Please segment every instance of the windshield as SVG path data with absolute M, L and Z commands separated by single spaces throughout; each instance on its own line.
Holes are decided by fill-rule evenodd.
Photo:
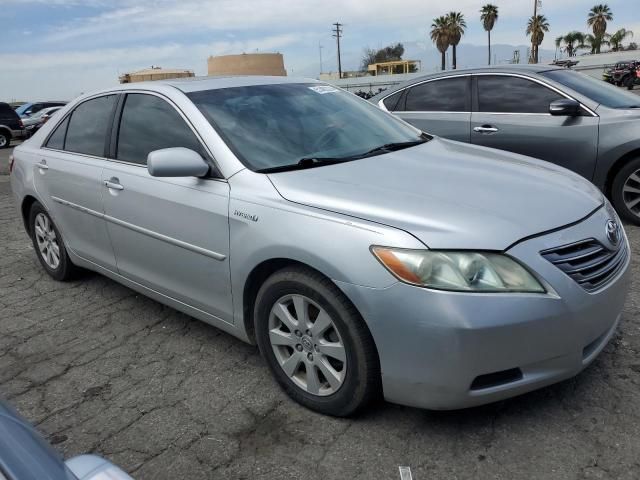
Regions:
M 421 132 L 383 112 L 368 102 L 329 85 L 311 83 L 307 84 L 277 84 L 227 88 L 188 93 L 190 98 L 224 139 L 241 161 L 249 168 L 255 171 L 268 171 L 303 165 L 309 166 L 322 164 L 322 160 L 345 161 L 372 154 L 386 153 L 378 147 L 400 144 L 409 146 L 413 143 L 425 141 Z M 304 160 L 318 160 L 306 164 Z
M 17 114 L 21 116 L 25 114 L 26 111 L 30 109 L 30 107 L 34 104 L 30 103 L 29 103 L 22 105 L 17 108 L 15 110 Z
M 598 103 L 607 107 L 616 109 L 633 108 L 640 108 L 640 97 L 630 93 L 623 91 L 612 85 L 584 74 L 569 70 L 552 70 L 541 73 L 542 75 L 563 85 L 585 96 Z

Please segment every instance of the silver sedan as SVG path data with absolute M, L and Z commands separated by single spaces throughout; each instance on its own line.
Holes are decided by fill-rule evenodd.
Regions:
M 71 279 L 79 268 L 91 269 L 258 346 L 277 381 L 292 398 L 310 408 L 330 415 L 349 415 L 379 396 L 396 403 L 434 409 L 462 408 L 510 397 L 571 377 L 587 366 L 607 344 L 618 324 L 628 285 L 629 245 L 617 215 L 599 190 L 574 172 L 528 157 L 433 137 L 356 97 L 326 84 L 301 79 L 256 77 L 183 80 L 126 85 L 84 96 L 67 105 L 31 139 L 15 149 L 10 183 L 42 267 L 56 280 Z

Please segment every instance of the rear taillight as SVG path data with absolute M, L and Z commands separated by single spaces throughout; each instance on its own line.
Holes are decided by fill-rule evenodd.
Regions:
M 23 121 L 20 118 L 18 123 L 20 128 L 23 129 L 24 127 Z
M 12 154 L 9 158 L 9 174 L 13 173 L 12 172 L 15 160 L 14 156 Z

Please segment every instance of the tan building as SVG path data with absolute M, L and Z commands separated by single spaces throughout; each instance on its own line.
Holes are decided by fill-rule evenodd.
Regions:
M 190 70 L 170 69 L 164 69 L 160 67 L 151 67 L 150 69 L 142 70 L 121 75 L 119 78 L 121 84 L 140 82 L 146 81 L 163 80 L 177 78 L 182 78 L 193 77 L 195 76 L 194 72 Z
M 257 75 L 280 76 L 286 76 L 287 73 L 284 67 L 283 55 L 279 53 L 254 53 L 248 54 L 245 53 L 236 55 L 210 56 L 207 61 L 208 67 L 208 75 Z
M 418 60 L 400 60 L 396 61 L 391 61 L 372 64 L 368 65 L 368 73 L 373 76 L 382 75 L 405 74 L 417 72 L 421 70 L 421 62 Z

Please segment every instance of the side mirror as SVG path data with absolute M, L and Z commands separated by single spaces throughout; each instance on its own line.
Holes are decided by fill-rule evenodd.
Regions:
M 157 150 L 149 153 L 147 159 L 147 168 L 150 175 L 157 177 L 201 177 L 205 175 L 209 172 L 209 166 L 201 156 L 201 155 L 194 151 L 183 147 L 176 147 Z
M 556 116 L 577 116 L 580 110 L 580 105 L 577 101 L 570 99 L 561 99 L 551 102 L 549 109 L 549 114 Z

